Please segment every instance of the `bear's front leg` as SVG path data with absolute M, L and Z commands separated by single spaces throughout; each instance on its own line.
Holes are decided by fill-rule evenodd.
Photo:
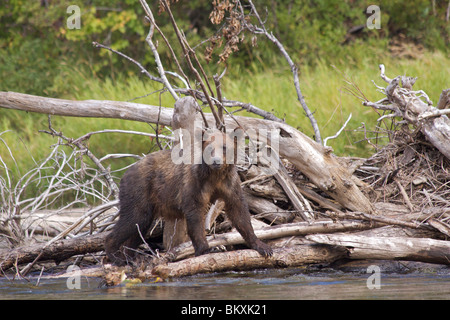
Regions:
M 248 205 L 240 189 L 235 188 L 235 193 L 233 198 L 224 198 L 225 204 L 225 211 L 232 224 L 242 236 L 249 247 L 255 250 L 263 256 L 266 257 L 272 256 L 273 252 L 272 248 L 257 238 L 254 232 L 253 226 L 251 224 L 250 211 L 249 213 Z M 234 199 L 240 199 L 237 201 Z
M 207 242 L 205 233 L 204 228 L 204 221 L 205 219 L 203 213 L 198 210 L 192 210 L 185 212 L 185 214 L 188 234 L 193 244 L 195 252 L 195 256 L 199 256 L 205 254 L 209 252 L 209 247 Z

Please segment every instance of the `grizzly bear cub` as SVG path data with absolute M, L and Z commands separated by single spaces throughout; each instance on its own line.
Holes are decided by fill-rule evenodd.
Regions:
M 195 250 L 195 255 L 198 256 L 209 252 L 209 247 L 205 236 L 204 223 L 208 205 L 218 199 L 222 199 L 225 204 L 225 211 L 232 224 L 242 236 L 249 247 L 257 251 L 264 256 L 272 256 L 272 248 L 256 237 L 250 221 L 250 213 L 240 185 L 240 181 L 234 161 L 227 161 L 226 156 L 227 145 L 236 146 L 235 141 L 228 135 L 221 132 L 216 137 L 202 143 L 202 155 L 199 163 L 187 164 L 183 163 L 175 164 L 173 160 L 171 150 L 164 150 L 149 154 L 130 168 L 124 175 L 121 181 L 119 198 L 120 202 L 120 213 L 118 221 L 106 239 L 105 246 L 107 255 L 112 262 L 118 265 L 126 264 L 134 256 L 133 252 L 142 242 L 141 235 L 145 235 L 155 217 L 162 217 L 166 220 L 186 219 L 187 231 Z

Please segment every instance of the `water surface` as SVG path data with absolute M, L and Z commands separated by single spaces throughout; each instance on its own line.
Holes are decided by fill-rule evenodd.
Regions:
M 101 279 L 81 277 L 80 289 L 69 289 L 67 285 L 67 279 L 54 279 L 48 280 L 42 279 L 37 287 L 33 279 L 28 282 L 24 280 L 10 281 L 0 277 L 0 299 L 114 299 L 164 299 L 168 300 L 181 299 L 209 300 L 214 299 L 253 300 L 278 299 L 282 300 L 305 299 L 450 299 L 450 272 L 418 272 L 407 274 L 385 273 L 381 272 L 379 280 L 379 288 L 368 289 L 368 279 L 372 274 L 351 272 L 333 271 L 320 271 L 306 272 L 302 269 L 273 269 L 247 272 L 233 272 L 192 276 L 170 281 L 152 283 L 148 282 L 131 285 L 122 285 L 108 288 L 99 286 Z M 373 287 L 374 282 L 369 280 L 369 286 Z

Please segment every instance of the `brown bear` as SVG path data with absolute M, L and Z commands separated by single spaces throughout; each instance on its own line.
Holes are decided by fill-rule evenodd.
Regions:
M 208 205 L 218 199 L 222 199 L 225 204 L 225 211 L 232 224 L 242 236 L 249 247 L 257 251 L 264 256 L 272 256 L 272 248 L 256 237 L 250 221 L 250 213 L 240 185 L 240 181 L 235 164 L 236 156 L 231 162 L 226 156 L 227 146 L 233 146 L 236 153 L 236 144 L 232 137 L 215 129 L 214 137 L 201 142 L 202 155 L 199 163 L 188 164 L 184 163 L 174 164 L 171 150 L 163 150 L 148 155 L 127 170 L 121 181 L 119 197 L 120 203 L 120 213 L 118 221 L 106 239 L 105 247 L 108 258 L 117 265 L 127 264 L 133 257 L 134 249 L 143 242 L 141 235 L 145 235 L 155 217 L 162 217 L 166 220 L 186 219 L 188 234 L 193 244 L 196 256 L 204 254 L 209 252 L 209 247 L 205 236 L 204 223 Z

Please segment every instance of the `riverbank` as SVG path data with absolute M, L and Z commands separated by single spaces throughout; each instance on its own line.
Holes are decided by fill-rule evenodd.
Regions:
M 262 270 L 208 274 L 181 278 L 175 281 L 163 282 L 126 283 L 115 287 L 98 287 L 103 279 L 81 277 L 78 288 L 70 287 L 75 281 L 69 278 L 49 279 L 43 278 L 36 287 L 35 276 L 28 281 L 20 280 L 11 282 L 5 279 L 0 279 L 0 299 L 59 299 L 82 300 L 108 299 L 183 300 L 227 300 L 232 299 L 245 301 L 249 300 L 278 300 L 329 299 L 400 300 L 434 299 L 441 300 L 450 300 L 450 273 L 448 269 L 437 269 L 432 265 L 388 261 L 389 267 L 381 261 L 376 261 L 375 266 L 380 266 L 379 282 L 374 281 L 374 273 L 367 273 L 367 268 L 362 266 L 350 270 L 318 267 Z

